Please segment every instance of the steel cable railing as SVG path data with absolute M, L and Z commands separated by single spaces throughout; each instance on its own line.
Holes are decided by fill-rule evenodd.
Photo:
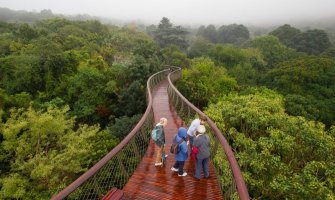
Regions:
M 176 69 L 168 75 L 168 79 L 169 83 L 168 92 L 170 100 L 178 114 L 182 118 L 184 122 L 188 123 L 197 115 L 203 118 L 207 119 L 207 126 L 210 128 L 206 131 L 211 139 L 211 161 L 214 166 L 216 175 L 222 191 L 224 199 L 240 199 L 245 200 L 250 199 L 249 194 L 238 164 L 232 151 L 232 150 L 224 136 L 214 122 L 209 118 L 200 110 L 187 100 L 176 88 L 173 84 L 181 75 L 181 68 L 172 67 Z
M 169 69 L 166 69 L 151 76 L 147 82 L 147 108 L 141 119 L 130 133 L 112 150 L 103 158 L 91 168 L 59 193 L 52 197 L 53 200 L 64 199 L 100 199 L 109 192 L 108 191 L 114 187 L 117 188 L 122 189 L 142 159 L 148 147 L 150 139 L 150 130 L 152 129 L 154 121 L 154 114 L 152 108 L 152 91 L 155 86 L 164 79 L 169 71 Z

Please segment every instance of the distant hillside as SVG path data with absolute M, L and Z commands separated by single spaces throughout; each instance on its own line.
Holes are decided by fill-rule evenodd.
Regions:
M 264 35 L 268 33 L 285 24 L 289 24 L 303 31 L 314 29 L 320 29 L 326 31 L 330 40 L 333 45 L 335 45 L 335 15 L 334 17 L 326 18 L 311 20 L 294 20 L 281 23 L 275 22 L 272 24 L 263 25 L 259 24 L 245 24 L 250 32 L 250 33 L 252 37 Z
M 23 10 L 13 10 L 6 8 L 1 8 L 0 6 L 0 21 L 2 21 L 10 23 L 26 23 L 31 24 L 36 22 L 39 21 L 52 18 L 64 18 L 70 20 L 79 21 L 94 20 L 98 20 L 105 24 L 122 25 L 126 23 L 121 20 L 113 19 L 109 19 L 100 17 L 92 16 L 86 14 L 82 15 L 70 15 L 54 14 L 51 9 L 46 9 L 42 10 L 39 12 L 31 12 Z

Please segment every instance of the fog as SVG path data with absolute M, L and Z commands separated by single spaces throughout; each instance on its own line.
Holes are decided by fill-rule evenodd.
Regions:
M 124 20 L 133 20 L 157 24 L 163 16 L 167 17 L 175 24 L 201 24 L 244 23 L 254 24 L 275 23 L 289 23 L 293 21 L 310 20 L 319 20 L 325 18 L 333 18 L 335 15 L 335 0 L 28 0 L 0 0 L 0 7 L 4 7 L 15 10 L 38 11 L 45 9 L 51 9 L 53 13 L 71 15 L 82 14 Z

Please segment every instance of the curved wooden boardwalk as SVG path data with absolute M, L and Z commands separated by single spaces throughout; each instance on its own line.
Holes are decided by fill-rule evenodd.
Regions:
M 166 144 L 167 147 L 165 151 L 169 155 L 167 159 L 167 163 L 165 167 L 155 167 L 155 144 L 151 140 L 146 154 L 130 179 L 123 189 L 124 193 L 123 199 L 194 199 L 222 199 L 222 194 L 214 172 L 214 167 L 210 164 L 210 179 L 205 179 L 197 180 L 193 177 L 194 169 L 194 161 L 188 159 L 184 166 L 188 175 L 185 177 L 179 177 L 178 174 L 170 169 L 175 161 L 173 155 L 169 154 L 168 148 L 171 146 L 173 136 L 177 133 L 178 127 L 185 126 L 179 116 L 174 112 L 174 108 L 170 106 L 167 91 L 168 81 L 164 80 L 154 89 L 153 96 L 153 110 L 155 114 L 155 122 L 158 122 L 161 117 L 166 117 L 168 120 L 168 124 L 165 128 Z

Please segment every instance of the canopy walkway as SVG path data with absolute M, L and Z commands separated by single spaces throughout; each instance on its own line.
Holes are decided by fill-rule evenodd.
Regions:
M 156 73 L 149 78 L 147 84 L 147 100 L 148 106 L 146 111 L 138 123 L 122 142 L 95 165 L 85 173 L 63 190 L 51 199 L 230 199 L 233 197 L 241 199 L 249 199 L 249 195 L 238 165 L 231 149 L 228 143 L 219 129 L 215 126 L 214 122 L 182 96 L 172 83 L 180 76 L 180 68 L 173 67 L 173 73 L 169 69 Z M 207 118 L 207 132 L 211 139 L 211 160 L 209 165 L 210 177 L 207 179 L 196 180 L 193 176 L 195 169 L 195 162 L 189 159 L 185 163 L 185 169 L 188 175 L 184 177 L 180 177 L 174 172 L 170 170 L 175 161 L 173 155 L 168 155 L 166 166 L 158 167 L 154 167 L 155 159 L 155 144 L 150 138 L 150 133 L 155 124 L 162 117 L 168 118 L 168 124 L 165 128 L 166 146 L 170 147 L 173 137 L 181 126 L 185 127 L 197 115 Z M 165 153 L 169 154 L 167 148 Z

